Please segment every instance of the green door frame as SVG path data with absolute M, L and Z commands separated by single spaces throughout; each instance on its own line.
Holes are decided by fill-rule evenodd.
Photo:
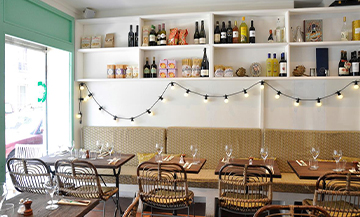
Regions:
M 5 73 L 5 35 L 10 35 L 59 49 L 67 51 L 70 53 L 70 64 L 69 68 L 70 74 L 70 78 L 69 82 L 71 90 L 70 91 L 70 116 L 71 139 L 73 138 L 74 118 L 74 102 L 73 98 L 74 88 L 74 35 L 75 29 L 74 18 L 54 8 L 39 0 L 0 0 L 0 85 L 0 96 L 1 100 L 0 113 L 0 182 L 5 181 L 5 167 L 6 163 L 5 154 Z

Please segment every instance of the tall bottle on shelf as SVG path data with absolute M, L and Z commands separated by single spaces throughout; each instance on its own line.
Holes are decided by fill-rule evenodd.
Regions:
M 139 31 L 139 27 L 140 26 L 136 25 L 135 39 L 135 47 L 138 47 L 138 43 Z
M 279 75 L 281 77 L 287 77 L 287 61 L 285 59 L 285 54 L 283 51 L 281 54 L 281 59 L 279 63 L 280 72 Z
M 214 32 L 214 42 L 215 44 L 219 44 L 220 42 L 221 34 L 219 26 L 219 21 L 216 21 L 216 26 Z
M 273 62 L 271 58 L 271 54 L 269 51 L 268 56 L 268 57 L 266 61 L 266 76 L 268 77 L 272 77 L 273 75 Z
M 227 34 L 225 26 L 225 22 L 223 20 L 222 24 L 221 33 L 220 43 L 224 44 L 225 42 L 226 44 L 227 40 L 226 34 Z
M 351 65 L 350 72 L 350 76 L 358 76 L 360 75 L 359 70 L 359 61 L 356 54 L 356 51 L 355 51 L 351 53 L 351 59 L 350 61 Z
M 194 40 L 194 44 L 199 44 L 200 35 L 198 27 L 198 21 L 195 22 L 195 27 Z
M 344 15 L 343 19 L 343 23 L 341 31 L 341 41 L 349 41 L 349 30 L 346 23 L 346 18 Z
M 338 76 L 348 76 L 349 74 L 349 64 L 350 64 L 347 60 L 347 52 L 343 50 L 341 52 L 341 58 L 339 62 L 338 69 Z
M 251 20 L 251 25 L 249 29 L 249 43 L 255 43 L 255 28 L 253 22 L 253 20 Z
M 202 61 L 201 66 L 200 77 L 209 77 L 209 64 L 206 53 L 206 48 L 204 48 L 204 52 Z
M 272 30 L 270 28 L 269 32 L 268 43 L 273 43 L 274 42 Z
M 274 77 L 278 77 L 279 75 L 279 61 L 277 60 L 276 53 L 273 53 L 273 61 L 272 59 L 273 63 L 273 75 Z
M 233 33 L 233 41 L 231 42 L 235 43 L 239 43 L 239 30 L 237 26 L 237 21 L 234 22 Z
M 279 17 L 277 19 L 276 35 L 276 42 L 284 42 L 285 40 L 285 29 L 283 25 L 282 27 L 282 23 Z
M 201 20 L 201 27 L 200 34 L 199 43 L 202 44 L 206 44 L 206 35 L 204 25 L 204 20 Z
M 157 38 L 157 45 L 160 46 L 161 36 L 161 24 L 158 24 L 158 30 L 156 38 L 157 36 L 156 40 Z
M 153 24 L 151 27 L 151 30 L 149 34 L 149 46 L 155 46 L 157 45 L 156 38 L 156 34 L 155 27 Z
M 233 30 L 231 25 L 231 21 L 228 21 L 228 27 L 226 31 L 227 33 L 227 43 L 233 43 Z
M 162 23 L 162 27 L 160 41 L 160 45 L 162 46 L 166 45 L 166 34 L 165 23 Z
M 128 34 L 128 47 L 134 47 L 134 33 L 132 27 L 132 25 L 130 25 L 130 30 Z
M 242 17 L 242 22 L 240 26 L 240 43 L 248 43 L 248 28 L 246 23 L 245 22 L 245 17 Z
M 157 76 L 157 66 L 155 62 L 155 57 L 153 57 L 153 62 L 150 68 L 150 73 L 152 78 L 156 78 Z
M 143 68 L 143 77 L 146 78 L 150 78 L 151 76 L 150 69 L 149 60 L 148 62 L 148 57 L 146 57 L 146 62 Z

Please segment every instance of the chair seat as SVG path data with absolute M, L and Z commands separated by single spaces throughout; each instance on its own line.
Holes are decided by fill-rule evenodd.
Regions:
M 331 216 L 360 216 L 360 209 L 358 208 L 354 205 L 348 202 L 342 200 L 340 201 L 328 201 L 324 202 L 320 201 L 317 203 L 317 205 L 326 209 L 330 215 Z M 303 205 L 313 205 L 313 200 L 311 199 L 307 199 L 303 200 Z M 348 213 L 347 210 L 358 210 L 358 212 L 356 213 Z M 338 209 L 340 211 L 334 211 L 334 209 Z
M 249 194 L 245 195 L 232 192 L 226 192 L 222 193 L 222 197 L 219 198 L 221 208 L 222 207 L 223 207 L 234 210 L 242 210 L 242 208 L 251 209 L 257 209 L 269 204 L 270 204 L 270 200 L 266 197 L 264 196 L 260 198 L 259 199 L 259 195 L 255 195 Z
M 189 200 L 188 202 L 186 197 L 179 197 L 176 195 L 180 195 L 179 190 L 176 194 L 173 190 L 162 189 L 160 190 L 156 189 L 151 192 L 151 195 L 156 195 L 151 197 L 146 196 L 146 194 L 142 194 L 145 203 L 148 203 L 155 206 L 162 207 L 168 207 L 166 208 L 175 207 L 182 207 L 189 206 L 193 201 L 194 197 L 194 193 L 189 190 L 188 192 L 188 196 Z
M 85 185 L 87 186 L 82 186 L 76 189 L 78 191 L 89 191 L 88 197 L 89 195 L 92 198 L 99 198 L 98 194 L 96 193 L 97 189 L 97 186 L 93 185 Z M 118 191 L 118 188 L 114 187 L 109 187 L 103 186 L 101 187 L 104 195 L 103 194 L 103 199 L 106 200 L 107 200 L 112 196 Z M 92 193 L 89 192 L 91 191 Z
M 107 200 L 115 194 L 116 194 L 117 191 L 118 193 L 118 188 L 116 187 L 107 187 L 103 186 L 102 189 L 102 190 L 104 194 L 104 196 L 103 196 L 105 200 Z

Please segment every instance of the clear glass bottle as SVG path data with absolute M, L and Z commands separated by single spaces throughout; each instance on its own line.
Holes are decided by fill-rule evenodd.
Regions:
M 341 41 L 349 41 L 349 30 L 346 23 L 346 18 L 344 15 L 343 19 L 343 23 L 341 31 Z
M 242 22 L 240 26 L 240 43 L 248 43 L 248 28 L 246 23 L 245 22 L 245 17 L 242 17 Z

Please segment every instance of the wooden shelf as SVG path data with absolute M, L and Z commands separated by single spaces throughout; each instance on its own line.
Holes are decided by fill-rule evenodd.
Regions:
M 308 47 L 325 46 L 345 46 L 360 45 L 360 41 L 324 41 L 320 42 L 292 42 L 288 44 L 291 46 L 297 47 L 295 46 L 304 47 Z

